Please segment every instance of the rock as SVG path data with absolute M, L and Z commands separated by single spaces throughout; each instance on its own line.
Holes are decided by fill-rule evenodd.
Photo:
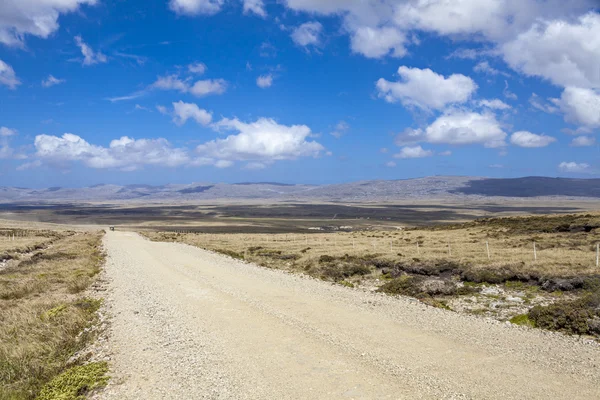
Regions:
M 500 295 L 503 291 L 499 288 L 495 286 L 487 286 L 483 288 L 482 288 L 480 292 L 481 294 L 486 295 L 494 295 L 492 296 Z
M 592 319 L 588 320 L 588 326 L 590 331 L 597 334 L 600 334 L 600 318 L 596 317 L 595 317 Z
M 551 292 L 556 291 L 571 291 L 577 289 L 581 289 L 584 284 L 584 280 L 578 276 L 574 278 L 555 278 L 549 279 L 543 282 L 541 286 L 543 290 Z
M 518 303 L 522 303 L 525 301 L 521 298 L 512 296 L 507 296 L 505 301 Z
M 420 286 L 422 291 L 431 295 L 450 295 L 456 293 L 456 285 L 452 282 L 439 279 L 427 279 L 422 282 Z

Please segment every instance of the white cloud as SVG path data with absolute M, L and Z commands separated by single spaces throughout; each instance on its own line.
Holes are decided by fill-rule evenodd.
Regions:
M 113 141 L 106 147 L 91 144 L 75 134 L 65 133 L 60 137 L 48 135 L 37 135 L 34 143 L 36 151 L 35 156 L 43 164 L 65 168 L 72 162 L 81 162 L 87 167 L 99 169 L 115 168 L 127 171 L 139 169 L 147 165 L 170 167 L 176 167 L 189 163 L 190 159 L 186 149 L 175 148 L 165 139 L 140 139 L 136 140 L 125 136 Z
M 292 39 L 297 45 L 305 47 L 311 45 L 319 46 L 321 40 L 320 36 L 323 28 L 321 23 L 317 22 L 308 22 L 299 26 L 294 29 L 291 35 Z
M 507 80 L 505 80 L 505 87 L 503 91 L 503 94 L 505 98 L 512 100 L 517 100 L 518 98 L 518 96 L 509 90 L 509 85 Z
M 505 167 L 505 166 L 501 164 L 492 164 L 488 166 L 490 167 L 488 168 L 501 169 Z
M 17 132 L 15 129 L 11 129 L 3 126 L 1 127 L 0 128 L 0 137 L 6 137 L 13 136 L 17 134 Z
M 263 88 L 267 88 L 272 86 L 273 80 L 273 76 L 272 74 L 268 74 L 266 75 L 262 75 L 257 78 L 256 83 L 258 87 Z
M 171 75 L 160 77 L 150 86 L 151 89 L 166 90 L 175 90 L 184 93 L 190 93 L 198 97 L 201 97 L 213 94 L 219 95 L 224 93 L 227 88 L 227 83 L 224 79 L 204 80 L 199 80 L 192 84 L 189 79 L 183 80 L 176 75 Z
M 558 108 L 551 105 L 546 102 L 535 93 L 532 93 L 531 97 L 530 97 L 529 101 L 530 105 L 536 109 L 550 114 L 558 112 Z
M 511 135 L 510 142 L 514 145 L 521 147 L 530 148 L 534 148 L 545 147 L 557 140 L 553 137 L 545 135 L 539 135 L 526 131 L 519 131 L 515 132 Z
M 485 99 L 478 101 L 477 105 L 478 104 L 481 107 L 483 107 L 491 109 L 504 110 L 511 109 L 511 106 L 498 99 L 492 99 L 490 100 Z
M 447 151 L 440 152 L 439 155 L 442 156 L 450 156 L 452 155 L 452 151 L 447 150 Z
M 59 29 L 58 19 L 61 14 L 77 11 L 82 4 L 94 5 L 98 0 L 3 0 L 0 3 L 0 42 L 10 46 L 24 46 L 24 40 L 26 35 L 32 35 L 41 38 L 46 38 Z
M 0 127 L 0 159 L 4 159 L 13 158 L 14 150 L 10 146 L 10 137 L 17 135 L 17 131 L 6 127 Z
M 66 81 L 63 79 L 59 79 L 53 76 L 54 75 L 49 75 L 48 78 L 42 81 L 42 86 L 46 88 L 56 85 L 64 83 Z
M 212 15 L 217 13 L 221 10 L 224 0 L 169 0 L 169 7 L 175 14 L 193 16 L 200 15 Z
M 385 163 L 385 166 L 392 168 L 397 166 L 397 164 L 393 161 L 389 161 Z
M 381 78 L 377 81 L 376 86 L 379 93 L 379 97 L 383 97 L 386 101 L 391 102 L 399 101 L 406 107 L 417 107 L 423 109 L 434 109 L 441 110 L 451 104 L 463 103 L 467 101 L 477 89 L 477 84 L 470 78 L 461 74 L 453 74 L 446 78 L 442 75 L 436 73 L 429 69 L 410 68 L 402 65 L 398 70 L 401 80 L 398 82 L 391 82 Z
M 350 128 L 350 125 L 344 121 L 340 121 L 335 127 L 334 131 L 330 133 L 333 136 L 338 139 L 342 137 Z
M 76 45 L 80 48 L 81 52 L 84 57 L 83 61 L 83 65 L 87 66 L 96 64 L 101 63 L 107 63 L 107 57 L 100 52 L 94 52 L 93 49 L 82 40 L 81 36 L 75 36 L 75 41 Z
M 39 160 L 34 160 L 36 161 L 29 162 L 19 165 L 16 169 L 17 171 L 21 171 L 31 169 L 40 167 L 42 164 L 43 163 Z
M 447 58 L 451 58 L 468 59 L 474 60 L 479 57 L 480 53 L 480 51 L 475 49 L 465 48 L 461 48 L 454 50 L 452 53 L 447 56 Z
M 570 145 L 574 147 L 588 147 L 593 146 L 596 142 L 596 141 L 594 137 L 586 136 L 580 136 L 578 137 L 577 137 L 572 140 Z
M 200 62 L 196 62 L 188 65 L 188 69 L 190 73 L 196 74 L 198 75 L 202 75 L 206 72 L 207 68 L 205 64 Z
M 204 109 L 200 109 L 196 104 L 192 103 L 185 103 L 182 101 L 172 103 L 173 107 L 173 119 L 174 123 L 178 125 L 182 125 L 186 123 L 189 118 L 194 119 L 197 123 L 205 126 L 211 123 L 212 119 L 212 114 Z
M 510 75 L 502 71 L 500 71 L 496 69 L 491 66 L 490 65 L 488 61 L 482 61 L 475 65 L 476 66 L 472 69 L 476 72 L 494 76 L 500 74 L 506 76 L 510 76 Z
M 20 80 L 17 78 L 15 73 L 12 67 L 0 59 L 0 85 L 4 85 L 14 90 L 17 86 L 21 84 Z
M 396 144 L 401 145 L 412 144 L 420 142 L 426 142 L 434 144 L 447 144 L 458 145 L 481 144 L 489 148 L 496 148 L 505 146 L 506 133 L 502 129 L 495 117 L 493 113 L 480 113 L 458 110 L 449 110 L 437 119 L 425 129 L 407 129 L 396 138 Z
M 561 162 L 558 167 L 560 171 L 570 173 L 592 173 L 591 167 L 590 165 L 586 163 L 566 162 Z
M 213 94 L 219 95 L 224 93 L 227 88 L 227 84 L 225 80 L 221 79 L 215 79 L 213 80 L 204 80 L 196 81 L 193 86 L 189 87 L 189 92 L 197 97 L 201 97 Z
M 317 157 L 325 148 L 317 142 L 306 140 L 313 134 L 308 126 L 302 125 L 287 126 L 279 124 L 272 119 L 261 118 L 251 123 L 245 123 L 237 119 L 229 119 L 225 118 L 213 125 L 217 131 L 233 131 L 238 133 L 230 135 L 223 139 L 216 139 L 198 146 L 196 150 L 202 160 L 215 165 L 220 162 L 232 162 L 239 161 L 258 162 L 266 164 L 279 160 L 288 160 L 303 157 Z
M 600 22 L 600 14 L 596 12 L 590 12 L 580 17 L 575 21 L 568 21 L 563 19 L 545 20 L 539 20 L 526 31 L 518 35 L 515 39 L 504 44 L 501 49 L 504 55 L 505 61 L 514 69 L 529 76 L 538 76 L 549 80 L 558 86 L 600 87 Z
M 168 109 L 164 106 L 160 105 L 157 105 L 156 108 L 159 113 L 166 115 L 170 114 L 169 113 Z
M 143 96 L 146 95 L 146 90 L 141 90 L 143 91 L 138 91 L 131 94 L 130 95 L 113 97 L 107 98 L 105 99 L 111 102 L 116 102 L 132 100 Z
M 266 17 L 266 13 L 264 4 L 263 0 L 243 0 L 243 7 L 244 13 L 253 13 L 262 17 Z
M 351 41 L 351 48 L 353 52 L 362 54 L 369 58 L 380 58 L 389 54 L 395 57 L 403 57 L 408 52 L 404 46 L 406 39 L 405 35 L 397 29 L 390 27 L 375 28 L 367 27 L 360 27 L 352 34 Z
M 600 91 L 598 90 L 574 87 L 567 87 L 563 92 L 560 99 L 552 99 L 553 103 L 558 106 L 565 116 L 565 120 L 572 123 L 581 125 L 590 128 L 596 128 L 600 127 Z
M 394 155 L 395 158 L 407 159 L 410 158 L 421 158 L 433 156 L 433 152 L 429 150 L 425 150 L 420 146 L 407 147 L 403 147 L 399 153 Z

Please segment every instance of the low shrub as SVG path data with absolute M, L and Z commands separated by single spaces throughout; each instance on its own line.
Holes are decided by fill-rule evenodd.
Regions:
M 600 317 L 600 293 L 590 293 L 579 299 L 571 301 L 562 301 L 546 306 L 535 306 L 528 312 L 528 317 L 540 328 L 574 334 L 600 334 L 600 330 L 597 330 L 596 325 L 593 321 Z

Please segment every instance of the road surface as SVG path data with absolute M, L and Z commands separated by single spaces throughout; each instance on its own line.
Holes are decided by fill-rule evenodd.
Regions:
M 104 243 L 108 254 L 105 274 L 108 280 L 107 304 L 113 317 L 109 343 L 112 360 L 112 382 L 98 397 L 103 399 L 492 399 L 600 399 L 600 350 L 598 346 L 557 334 L 517 327 L 498 322 L 427 307 L 411 299 L 368 293 L 248 264 L 183 244 L 150 242 L 133 232 L 107 232 Z

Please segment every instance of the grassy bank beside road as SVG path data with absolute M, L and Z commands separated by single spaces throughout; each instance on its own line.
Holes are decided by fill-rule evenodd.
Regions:
M 75 388 L 66 384 L 56 388 L 56 382 L 72 382 L 78 379 L 65 379 L 71 370 L 80 375 L 82 370 L 68 364 L 68 360 L 94 338 L 92 334 L 85 332 L 85 328 L 92 324 L 101 301 L 84 297 L 83 293 L 91 284 L 103 265 L 104 257 L 101 247 L 103 232 L 79 233 L 64 231 L 60 232 L 39 234 L 28 232 L 33 237 L 49 237 L 53 241 L 27 239 L 36 245 L 23 247 L 15 240 L 15 248 L 10 247 L 11 241 L 2 244 L 4 252 L 11 255 L 10 263 L 0 270 L 0 399 L 33 399 L 41 395 L 45 399 L 58 398 L 67 400 L 85 392 L 86 388 Z M 95 384 L 82 380 L 89 390 Z M 51 382 L 61 374 L 62 378 Z M 45 246 L 37 246 L 38 241 Z

